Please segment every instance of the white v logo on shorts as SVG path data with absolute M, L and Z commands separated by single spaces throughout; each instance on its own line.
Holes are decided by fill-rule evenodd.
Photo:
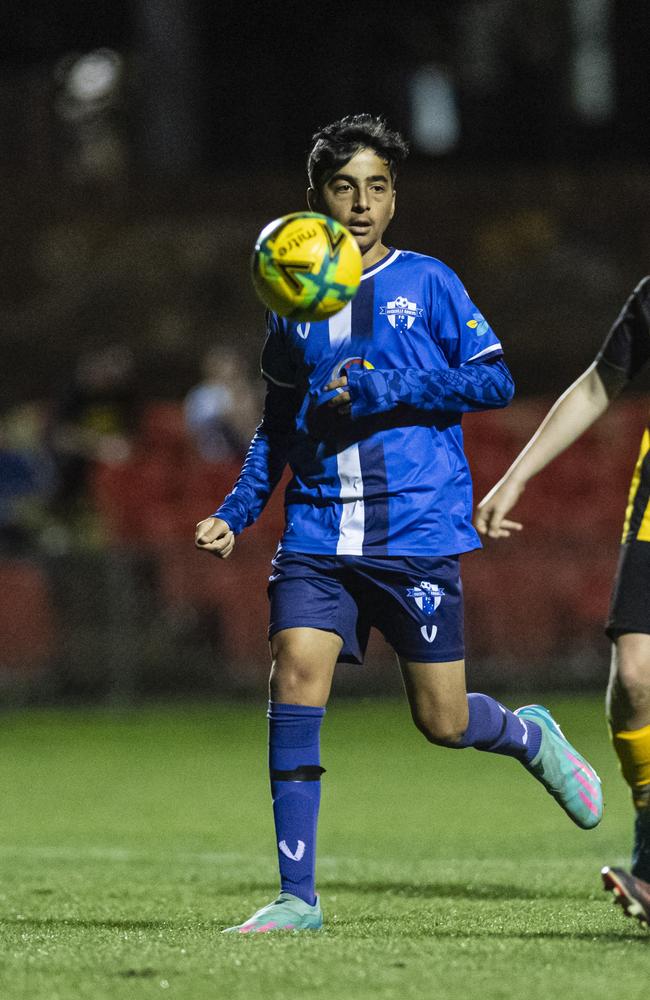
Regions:
M 299 862 L 304 856 L 306 844 L 302 840 L 298 840 L 295 854 L 291 852 L 285 840 L 279 842 L 279 848 L 284 855 L 295 862 Z
M 429 643 L 433 642 L 437 634 L 438 629 L 437 626 L 432 626 L 429 628 L 425 625 L 423 625 L 420 630 L 422 635 L 425 639 Z

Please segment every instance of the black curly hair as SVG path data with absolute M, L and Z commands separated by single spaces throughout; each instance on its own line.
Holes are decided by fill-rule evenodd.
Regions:
M 393 185 L 395 183 L 397 166 L 408 154 L 408 145 L 399 132 L 390 130 L 382 117 L 365 114 L 359 114 L 344 117 L 318 130 L 312 137 L 312 143 L 307 162 L 307 169 L 310 187 L 317 191 L 342 166 L 363 148 L 370 148 L 388 162 Z

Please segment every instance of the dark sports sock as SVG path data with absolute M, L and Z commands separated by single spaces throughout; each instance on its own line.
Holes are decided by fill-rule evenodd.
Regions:
M 472 692 L 468 697 L 469 723 L 460 743 L 455 745 L 459 748 L 472 747 L 478 750 L 515 757 L 523 763 L 530 763 L 538 753 L 541 745 L 541 730 L 537 723 L 520 718 L 496 700 L 486 695 Z
M 315 903 L 315 870 L 317 825 L 320 800 L 320 730 L 325 708 L 269 702 L 269 763 L 281 885 L 281 890 L 292 893 L 311 905 Z

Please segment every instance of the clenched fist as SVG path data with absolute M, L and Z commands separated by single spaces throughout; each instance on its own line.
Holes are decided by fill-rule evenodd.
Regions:
M 227 559 L 233 551 L 235 543 L 235 536 L 229 526 L 224 520 L 214 517 L 209 517 L 197 523 L 195 535 L 195 543 L 196 547 L 210 552 L 221 559 Z

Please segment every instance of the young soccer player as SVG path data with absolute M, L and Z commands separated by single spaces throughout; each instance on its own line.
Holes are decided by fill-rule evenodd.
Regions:
M 196 545 L 224 559 L 232 554 L 236 535 L 258 517 L 288 462 L 294 475 L 286 490 L 286 525 L 270 575 L 270 643 L 269 762 L 281 886 L 280 896 L 228 932 L 320 929 L 323 917 L 315 887 L 316 832 L 322 772 L 318 738 L 337 660 L 362 664 L 370 627 L 378 627 L 396 652 L 415 724 L 431 743 L 455 749 L 470 747 L 519 759 L 579 826 L 589 829 L 599 822 L 603 806 L 599 779 L 591 767 L 567 741 L 545 708 L 530 705 L 512 712 L 486 694 L 466 694 L 459 553 L 481 546 L 471 522 L 471 482 L 462 442 L 461 413 L 506 406 L 514 391 L 499 341 L 452 270 L 436 259 L 387 246 L 382 239 L 394 212 L 396 168 L 407 152 L 405 141 L 379 118 L 361 114 L 339 120 L 315 134 L 308 162 L 308 205 L 344 223 L 358 241 L 365 270 L 354 300 L 328 321 L 297 324 L 270 313 L 261 367 L 268 387 L 264 414 L 237 482 L 215 514 L 197 525 Z
M 631 875 L 619 869 L 603 868 L 603 882 L 629 914 L 650 923 L 650 429 L 645 430 L 630 489 L 619 560 L 606 631 L 612 642 L 611 672 L 607 695 L 607 713 L 614 746 L 624 779 L 629 784 L 636 813 Z M 554 404 L 548 415 L 502 479 L 479 504 L 475 521 L 479 532 L 498 539 L 521 529 L 521 524 L 506 518 L 530 479 L 572 443 L 606 410 L 610 403 L 650 360 L 650 277 L 645 277 L 632 292 L 593 363 Z

